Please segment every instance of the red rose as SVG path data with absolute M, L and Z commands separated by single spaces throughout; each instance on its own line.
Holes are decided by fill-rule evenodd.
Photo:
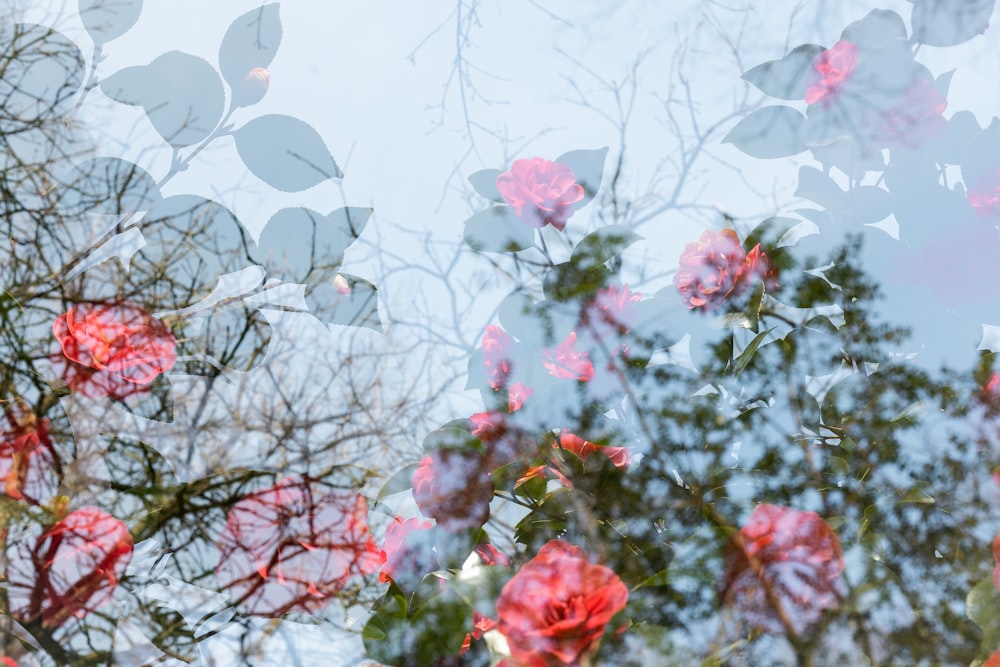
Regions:
M 818 622 L 826 611 L 837 607 L 847 591 L 842 576 L 844 564 L 839 538 L 817 513 L 761 503 L 754 511 L 735 539 L 727 544 L 725 554 L 725 572 L 719 589 L 724 603 L 737 607 L 753 625 L 765 632 L 792 632 L 800 636 Z
M 272 618 L 291 612 L 314 612 L 326 605 L 332 596 L 341 590 L 352 576 L 372 574 L 380 568 L 384 557 L 367 526 L 367 506 L 361 494 L 345 490 L 324 488 L 306 477 L 291 477 L 279 481 L 274 487 L 253 493 L 236 503 L 229 512 L 227 522 L 216 541 L 221 554 L 216 574 L 221 586 L 229 590 L 253 614 Z
M 12 498 L 36 504 L 46 501 L 55 494 L 58 484 L 57 474 L 58 460 L 48 435 L 49 420 L 37 418 L 25 402 L 16 400 L 5 412 L 7 424 L 0 433 L 0 479 L 5 483 L 1 492 Z
M 494 325 L 488 325 L 483 336 L 483 345 L 484 365 L 489 381 L 490 386 L 495 390 L 503 388 L 506 384 L 511 373 L 510 349 L 512 345 L 512 340 L 501 327 Z
M 397 515 L 386 529 L 383 545 L 385 560 L 379 573 L 379 581 L 385 583 L 399 579 L 401 575 L 417 574 L 421 575 L 435 566 L 431 561 L 434 557 L 429 548 L 422 550 L 420 537 L 434 526 L 430 521 L 421 521 L 415 518 L 403 519 Z
M 532 227 L 541 228 L 550 223 L 561 232 L 573 212 L 571 206 L 584 198 L 584 188 L 576 182 L 575 174 L 569 166 L 537 157 L 513 161 L 511 170 L 500 174 L 496 180 L 496 186 L 506 202 L 511 206 L 518 217 Z
M 95 507 L 85 507 L 71 513 L 43 533 L 33 545 L 21 544 L 8 566 L 8 602 L 11 613 L 25 624 L 40 619 L 45 627 L 59 627 L 72 616 L 81 617 L 111 600 L 115 588 L 132 557 L 133 541 L 126 524 Z
M 560 344 L 551 349 L 547 348 L 543 349 L 543 364 L 552 376 L 562 379 L 571 379 L 584 382 L 591 380 L 594 374 L 594 368 L 587 352 L 577 352 L 575 348 L 577 335 L 572 331 Z
M 835 100 L 841 88 L 854 71 L 858 62 L 858 47 L 854 44 L 841 39 L 830 49 L 823 51 L 814 59 L 813 66 L 820 78 L 808 88 L 805 97 L 806 104 L 814 104 L 822 101 L 825 107 L 829 107 Z
M 995 173 L 979 179 L 967 192 L 967 199 L 980 217 L 1000 216 L 1000 166 Z
M 542 547 L 534 558 L 523 566 L 504 587 L 497 601 L 498 629 L 507 639 L 513 661 L 535 665 L 576 665 L 585 656 L 595 652 L 606 627 L 614 615 L 625 607 L 628 597 L 628 588 L 614 572 L 605 566 L 592 563 L 584 551 L 561 540 L 552 540 Z
M 53 322 L 53 332 L 60 344 L 62 354 L 52 355 L 53 365 L 73 390 L 91 398 L 110 396 L 120 399 L 132 394 L 148 390 L 147 385 L 160 374 L 172 368 L 176 360 L 176 340 L 167 325 L 155 318 L 141 307 L 126 303 L 81 303 L 73 306 Z
M 749 253 L 745 252 L 735 232 L 729 228 L 718 232 L 707 230 L 702 233 L 698 241 L 686 245 L 681 257 L 679 267 L 674 277 L 674 284 L 689 308 L 701 308 L 706 311 L 720 308 L 730 300 L 744 293 L 755 280 L 763 279 L 767 290 L 777 288 L 776 273 L 772 264 L 758 244 Z
M 419 509 L 424 515 L 435 519 L 440 527 L 448 531 L 456 531 L 472 527 L 480 527 L 489 519 L 490 507 L 494 492 L 494 486 L 484 456 L 478 452 L 454 450 L 442 450 L 423 458 L 413 474 L 413 495 Z
M 553 448 L 559 448 L 571 452 L 584 461 L 592 454 L 601 451 L 616 467 L 621 468 L 628 466 L 631 462 L 631 457 L 627 447 L 614 447 L 600 446 L 586 440 L 564 429 L 561 433 L 559 439 L 553 443 Z

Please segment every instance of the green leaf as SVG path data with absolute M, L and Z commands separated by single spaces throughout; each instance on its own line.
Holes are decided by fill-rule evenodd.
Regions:
M 600 189 L 608 147 L 592 150 L 575 150 L 566 153 L 557 158 L 556 162 L 567 165 L 573 170 L 577 183 L 583 186 L 585 193 L 584 198 L 572 206 L 573 210 L 577 210 L 589 203 Z
M 388 480 L 383 484 L 376 497 L 374 503 L 377 506 L 388 496 L 406 491 L 412 488 L 412 475 L 419 465 L 419 463 L 412 463 L 399 470 Z
M 492 201 L 504 203 L 504 199 L 496 185 L 496 179 L 502 172 L 497 169 L 486 169 L 474 173 L 468 177 L 469 182 L 471 183 L 476 192 Z
M 742 78 L 755 86 L 764 93 L 772 97 L 789 100 L 801 100 L 805 97 L 810 77 L 816 73 L 812 66 L 817 56 L 824 51 L 824 47 L 813 44 L 804 44 L 794 49 L 782 58 L 760 64 L 745 73 Z
M 582 264 L 588 267 L 603 263 L 614 257 L 618 256 L 621 252 L 643 238 L 632 230 L 623 225 L 612 225 L 595 231 L 582 238 L 574 249 L 571 256 L 571 262 Z
M 322 269 L 330 269 L 341 263 L 344 251 L 361 235 L 373 211 L 369 208 L 351 207 L 337 209 L 326 215 L 304 207 L 292 207 L 279 210 L 267 222 L 257 242 L 257 249 L 251 253 L 254 260 L 263 265 L 271 277 L 279 277 L 291 282 L 306 283 L 313 272 Z
M 86 30 L 96 44 L 103 44 L 123 35 L 137 22 L 142 8 L 142 0 L 79 0 L 78 7 L 80 18 Z
M 907 36 L 905 24 L 900 16 L 895 11 L 876 9 L 860 20 L 856 21 L 845 28 L 842 34 L 842 39 L 855 44 L 863 50 L 874 51 L 883 48 L 889 43 L 897 43 L 906 40 Z
M 911 20 L 913 28 L 913 37 L 915 41 L 932 46 L 951 46 L 963 43 L 984 32 L 988 26 L 994 9 L 995 0 L 913 0 L 913 10 Z
M 737 148 L 750 156 L 765 159 L 786 157 L 800 153 L 806 149 L 804 138 L 805 117 L 798 111 L 790 107 L 781 105 L 772 105 L 755 110 L 742 119 L 723 139 L 723 143 L 731 143 Z
M 318 318 L 329 324 L 345 326 L 368 328 L 381 332 L 382 328 L 378 311 L 378 290 L 372 283 L 362 278 L 347 273 L 340 273 L 329 280 L 316 284 L 308 283 L 306 291 L 306 300 L 311 312 Z M 335 282 L 339 278 L 346 283 L 348 292 L 344 293 L 342 287 Z
M 988 577 L 974 586 L 969 592 L 966 599 L 966 611 L 969 618 L 983 630 L 982 647 L 984 652 L 994 651 L 1000 644 L 1000 595 L 995 588 L 991 577 Z
M 300 192 L 331 178 L 342 178 L 343 174 L 317 131 L 305 122 L 287 115 L 273 114 L 257 117 L 233 132 L 238 152 L 242 160 L 253 174 L 276 189 L 286 192 Z
M 151 123 L 160 136 L 172 146 L 179 147 L 189 146 L 203 141 L 215 130 L 223 115 L 225 104 L 225 94 L 222 81 L 214 67 L 202 58 L 177 51 L 171 51 L 156 58 L 145 69 L 144 75 L 146 82 L 142 95 L 141 103 Z
M 465 241 L 473 250 L 498 253 L 515 252 L 531 247 L 534 243 L 534 229 L 518 218 L 510 206 L 494 206 L 471 217 L 465 222 L 464 235 Z
M 739 375 L 748 365 L 768 334 L 769 334 L 775 329 L 771 328 L 761 332 L 754 337 L 744 350 L 737 358 L 734 365 L 734 374 Z
M 252 69 L 268 67 L 275 56 L 282 37 L 282 27 L 279 15 L 279 3 L 271 3 L 252 10 L 235 19 L 227 30 L 220 45 L 219 56 L 219 64 L 223 76 L 233 89 L 237 88 Z
M 934 497 L 918 487 L 913 487 L 908 491 L 899 502 L 902 503 L 929 504 L 934 504 L 936 501 Z

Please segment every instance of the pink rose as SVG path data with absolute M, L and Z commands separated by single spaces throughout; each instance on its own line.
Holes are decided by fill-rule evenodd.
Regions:
M 60 344 L 62 354 L 52 355 L 53 365 L 73 390 L 91 398 L 109 396 L 120 399 L 132 394 L 148 390 L 148 385 L 160 374 L 172 368 L 176 360 L 176 341 L 168 326 L 139 306 L 124 303 L 77 303 L 53 322 L 53 332 Z
M 220 558 L 216 571 L 217 580 L 253 615 L 275 617 L 291 612 L 311 613 L 324 607 L 346 584 L 352 576 L 372 574 L 380 568 L 384 557 L 367 526 L 367 504 L 360 494 L 345 490 L 324 488 L 306 476 L 284 478 L 273 487 L 250 494 L 234 505 L 217 540 Z
M 59 463 L 49 437 L 49 419 L 37 419 L 25 401 L 14 401 L 5 412 L 7 425 L 0 433 L 0 479 L 5 483 L 1 492 L 12 498 L 34 504 L 45 502 L 55 494 L 58 486 L 57 471 Z
M 824 107 L 829 107 L 836 99 L 841 88 L 854 72 L 858 62 L 858 47 L 854 44 L 841 39 L 831 48 L 820 53 L 813 62 L 813 68 L 819 75 L 819 79 L 807 89 L 805 100 L 809 105 L 823 101 Z
M 980 217 L 987 217 L 1000 216 L 1000 167 L 998 167 L 994 174 L 985 176 L 979 179 L 967 192 L 967 199 Z
M 434 519 L 443 530 L 454 531 L 481 526 L 489 519 L 491 502 L 494 494 L 494 486 L 484 456 L 477 452 L 445 449 L 423 458 L 412 476 L 414 498 L 421 513 Z
M 697 242 L 687 243 L 680 259 L 679 267 L 674 277 L 675 286 L 690 309 L 700 308 L 706 311 L 718 309 L 730 300 L 743 294 L 755 280 L 764 280 L 766 290 L 774 290 L 777 286 L 775 269 L 758 244 L 749 253 L 745 252 L 736 233 L 731 229 L 724 229 L 719 232 L 708 230 L 704 231 Z
M 872 138 L 880 144 L 891 147 L 900 146 L 913 149 L 920 146 L 926 141 L 945 131 L 947 122 L 942 115 L 947 106 L 947 100 L 937 92 L 932 82 L 925 79 L 916 79 L 911 84 L 889 109 L 884 111 L 868 110 L 863 122 L 873 130 Z
M 570 379 L 585 382 L 591 380 L 594 374 L 594 368 L 587 352 L 577 352 L 575 348 L 577 336 L 575 332 L 571 332 L 560 344 L 551 349 L 547 348 L 543 349 L 543 365 L 548 370 L 550 375 L 560 379 Z
M 614 447 L 600 446 L 586 440 L 564 429 L 561 433 L 557 441 L 553 443 L 553 448 L 560 448 L 566 451 L 570 451 L 584 461 L 596 452 L 601 451 L 616 467 L 621 468 L 628 466 L 631 462 L 631 457 L 627 447 Z
M 505 387 L 511 373 L 512 367 L 510 359 L 510 350 L 512 346 L 512 341 L 510 337 L 501 327 L 494 325 L 488 325 L 484 333 L 482 346 L 484 358 L 484 366 L 492 389 L 497 390 Z
M 433 524 L 429 521 L 421 521 L 415 518 L 403 519 L 397 515 L 386 529 L 383 545 L 385 560 L 379 573 L 379 581 L 383 583 L 397 580 L 408 575 L 421 575 L 434 568 L 433 557 L 430 549 L 420 549 L 419 538 L 432 528 Z
M 537 157 L 513 161 L 511 170 L 500 174 L 496 180 L 496 186 L 506 202 L 513 208 L 516 215 L 531 227 L 541 228 L 550 223 L 561 232 L 573 212 L 571 206 L 584 198 L 584 188 L 576 182 L 575 175 L 570 166 Z
M 60 627 L 72 616 L 80 617 L 109 602 L 118 583 L 132 557 L 133 541 L 126 524 L 95 507 L 85 507 L 71 513 L 46 531 L 32 544 L 22 543 L 8 565 L 8 603 L 11 614 L 26 624 L 40 619 L 45 627 Z
M 719 585 L 722 602 L 738 608 L 751 624 L 765 632 L 791 632 L 800 636 L 821 620 L 826 611 L 836 608 L 847 592 L 842 576 L 844 564 L 840 543 L 835 533 L 817 513 L 761 503 L 754 511 L 735 539 L 726 544 L 724 575 Z
M 507 639 L 513 663 L 550 666 L 580 664 L 581 659 L 596 652 L 601 638 L 611 618 L 625 607 L 629 593 L 628 588 L 614 572 L 605 566 L 592 563 L 584 551 L 561 540 L 551 540 L 541 548 L 536 556 L 522 567 L 504 587 L 497 601 L 498 629 Z

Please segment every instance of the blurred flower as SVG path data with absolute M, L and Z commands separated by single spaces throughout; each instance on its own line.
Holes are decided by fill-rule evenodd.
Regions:
M 547 348 L 543 349 L 543 365 L 548 370 L 549 374 L 560 379 L 571 379 L 584 382 L 590 381 L 594 374 L 594 368 L 587 352 L 577 352 L 575 348 L 577 336 L 575 332 L 571 332 L 562 342 L 552 349 Z
M 998 167 L 994 174 L 981 177 L 968 191 L 966 197 L 972 207 L 980 217 L 987 217 L 1000 216 L 1000 167 Z
M 981 663 L 980 667 L 1000 667 L 1000 650 L 992 652 L 983 663 Z
M 734 230 L 726 228 L 719 232 L 705 230 L 697 241 L 686 245 L 681 257 L 678 269 L 674 277 L 674 285 L 690 309 L 700 308 L 706 311 L 718 309 L 723 306 L 731 299 L 743 294 L 754 281 L 763 280 L 768 291 L 777 288 L 776 271 L 758 243 L 749 253 L 745 252 Z
M 250 494 L 234 505 L 217 540 L 221 556 L 215 573 L 219 583 L 251 613 L 260 616 L 275 617 L 291 612 L 314 612 L 326 605 L 332 596 L 341 590 L 352 576 L 372 574 L 380 568 L 384 557 L 367 526 L 367 504 L 361 494 L 345 490 L 324 488 L 306 476 L 284 478 L 273 487 Z
M 484 366 L 492 389 L 496 390 L 505 387 L 511 373 L 510 349 L 512 345 L 512 340 L 501 327 L 494 325 L 488 325 L 484 333 L 483 343 Z
M 428 545 L 421 539 L 434 525 L 429 521 L 421 521 L 416 518 L 403 519 L 397 515 L 386 529 L 383 545 L 385 560 L 379 573 L 379 581 L 383 583 L 405 579 L 410 575 L 421 576 L 435 567 L 435 559 Z
M 413 474 L 413 496 L 421 513 L 434 519 L 441 528 L 448 531 L 455 531 L 482 526 L 489 518 L 494 489 L 485 457 L 477 452 L 444 449 L 424 457 Z
M 587 303 L 581 314 L 581 323 L 589 327 L 595 337 L 604 340 L 612 339 L 616 336 L 625 336 L 635 324 L 638 318 L 635 304 L 642 300 L 642 294 L 631 292 L 627 284 L 622 286 L 613 285 L 599 290 L 592 300 Z
M 819 102 L 823 102 L 824 107 L 829 107 L 835 100 L 841 88 L 855 70 L 858 62 L 858 46 L 845 40 L 840 40 L 831 49 L 825 50 L 816 57 L 813 63 L 813 68 L 819 75 L 819 79 L 808 87 L 805 97 L 806 103 L 811 105 Z
M 4 411 L 7 422 L 0 435 L 0 480 L 4 481 L 3 493 L 12 498 L 34 504 L 45 502 L 55 494 L 58 484 L 57 470 L 59 463 L 49 437 L 49 420 L 37 418 L 24 400 L 16 400 Z
M 124 303 L 77 303 L 53 322 L 53 332 L 61 347 L 61 354 L 53 354 L 51 360 L 56 370 L 73 390 L 91 398 L 110 396 L 120 399 L 132 394 L 148 390 L 147 386 L 160 374 L 172 368 L 176 360 L 176 341 L 168 326 L 138 305 Z
M 250 70 L 241 82 L 237 84 L 232 92 L 234 106 L 246 106 L 254 104 L 262 100 L 269 88 L 270 78 L 269 72 L 266 68 L 258 67 Z
M 631 462 L 631 457 L 627 447 L 616 447 L 600 446 L 584 439 L 564 429 L 561 433 L 557 441 L 553 443 L 553 447 L 562 449 L 571 452 L 584 461 L 595 452 L 599 451 L 605 455 L 616 467 L 621 468 L 628 466 Z
M 765 632 L 791 632 L 800 636 L 816 624 L 827 610 L 836 608 L 847 592 L 842 576 L 844 564 L 839 538 L 817 513 L 760 503 L 733 540 L 727 543 L 725 550 L 725 571 L 720 583 L 720 596 L 724 604 L 736 607 L 752 625 Z
M 863 123 L 868 126 L 872 138 L 882 146 L 901 146 L 912 149 L 920 146 L 926 141 L 942 133 L 947 128 L 947 122 L 942 115 L 947 106 L 947 100 L 938 93 L 931 81 L 921 78 L 913 81 L 891 107 L 883 111 L 868 108 Z
M 333 280 L 333 284 L 336 292 L 342 296 L 349 296 L 351 293 L 351 288 L 349 282 L 343 275 L 338 273 Z
M 72 616 L 81 617 L 111 600 L 114 590 L 132 557 L 133 541 L 127 526 L 123 522 L 95 507 L 85 507 L 72 512 L 42 534 L 33 544 L 21 543 L 8 566 L 7 579 L 8 585 L 7 596 L 10 613 L 24 624 L 40 619 L 45 627 L 60 627 Z
M 570 166 L 536 157 L 514 161 L 511 170 L 500 174 L 496 180 L 496 186 L 506 202 L 511 206 L 518 217 L 532 227 L 541 228 L 548 224 L 562 231 L 573 212 L 571 206 L 584 198 L 584 188 L 577 181 Z
M 592 563 L 584 551 L 561 540 L 551 540 L 541 548 L 536 556 L 522 567 L 504 587 L 497 601 L 498 629 L 507 639 L 512 661 L 527 664 L 548 666 L 581 664 L 582 660 L 596 651 L 605 628 L 615 614 L 624 609 L 628 598 L 628 588 L 614 572 L 605 566 Z
M 498 549 L 491 543 L 482 542 L 477 544 L 474 551 L 479 557 L 482 564 L 488 566 L 499 565 L 503 567 L 511 567 L 511 561 L 509 557 Z

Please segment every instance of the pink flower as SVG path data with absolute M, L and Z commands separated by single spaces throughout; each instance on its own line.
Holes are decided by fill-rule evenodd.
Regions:
M 244 78 L 234 88 L 232 92 L 234 106 L 246 106 L 254 104 L 262 100 L 268 90 L 270 81 L 270 75 L 267 69 L 262 67 L 258 67 L 250 70 Z
M 987 217 L 1000 216 L 1000 167 L 998 167 L 992 177 L 988 175 L 978 180 L 967 192 L 967 199 L 980 217 Z
M 432 528 L 433 524 L 429 521 L 421 521 L 415 518 L 406 519 L 396 516 L 386 530 L 383 546 L 385 561 L 379 573 L 379 581 L 383 583 L 397 580 L 406 575 L 421 575 L 434 568 L 433 556 L 429 549 L 421 549 L 419 536 Z
M 552 376 L 561 379 L 570 379 L 585 382 L 589 381 L 594 376 L 594 367 L 587 353 L 575 351 L 576 339 L 576 332 L 571 332 L 561 343 L 551 350 L 547 347 L 543 351 L 543 364 Z
M 58 486 L 57 471 L 59 463 L 49 437 L 49 419 L 37 419 L 25 401 L 17 400 L 5 412 L 7 425 L 0 434 L 0 479 L 5 483 L 1 492 L 12 498 L 34 504 L 42 503 L 54 495 Z
M 367 526 L 367 506 L 361 494 L 345 490 L 324 488 L 306 476 L 284 478 L 274 486 L 248 495 L 234 505 L 217 540 L 220 556 L 216 576 L 221 586 L 229 591 L 253 615 L 275 617 L 291 612 L 314 612 L 324 607 L 352 576 L 372 574 L 380 568 L 384 557 Z
M 751 624 L 765 632 L 790 632 L 800 636 L 816 624 L 827 610 L 835 609 L 847 592 L 842 576 L 844 564 L 839 538 L 817 513 L 766 504 L 757 506 L 747 522 L 736 537 L 726 545 L 724 575 L 720 583 L 720 596 L 724 603 L 738 608 Z
M 584 198 L 584 189 L 578 182 L 570 166 L 536 157 L 531 159 L 514 160 L 511 170 L 500 174 L 496 180 L 497 187 L 506 202 L 513 208 L 516 215 L 531 227 L 541 228 L 550 223 L 561 232 L 573 212 L 571 206 Z
M 981 663 L 980 667 L 1000 667 L 1000 651 L 993 651 L 987 658 L 985 662 Z
M 510 350 L 512 346 L 512 340 L 501 327 L 494 325 L 488 325 L 483 336 L 483 344 L 484 366 L 492 389 L 497 390 L 505 387 L 513 368 L 510 359 Z
M 537 444 L 526 432 L 511 423 L 507 413 L 495 410 L 473 414 L 470 418 L 469 425 L 471 433 L 485 444 L 487 451 L 486 464 L 488 469 L 493 469 L 519 459 L 523 455 L 530 455 L 537 450 Z
M 18 546 L 17 553 L 8 566 L 8 603 L 11 614 L 26 624 L 40 619 L 45 627 L 60 627 L 72 616 L 80 617 L 109 602 L 118 583 L 132 557 L 133 541 L 126 524 L 95 507 L 85 507 L 71 513 L 43 533 L 33 544 L 23 543 Z
M 856 68 L 858 60 L 858 47 L 854 44 L 841 39 L 830 49 L 824 51 L 817 56 L 813 63 L 813 67 L 818 73 L 820 78 L 807 89 L 805 100 L 809 105 L 821 102 L 828 108 L 835 100 L 841 88 L 850 77 Z
M 493 544 L 482 542 L 476 545 L 474 551 L 479 557 L 482 564 L 488 566 L 500 565 L 502 567 L 511 567 L 511 560 L 508 556 L 496 548 Z
M 413 474 L 413 496 L 421 513 L 435 519 L 440 527 L 448 531 L 456 531 L 481 526 L 488 520 L 494 488 L 485 457 L 477 452 L 445 449 L 424 457 Z
M 523 566 L 504 587 L 497 601 L 498 629 L 507 639 L 513 662 L 548 666 L 580 664 L 581 660 L 595 653 L 607 625 L 615 614 L 624 609 L 628 598 L 628 588 L 614 572 L 605 566 L 592 563 L 586 553 L 562 540 L 551 540 L 539 550 L 537 556 Z
M 631 462 L 631 457 L 627 447 L 614 447 L 600 446 L 586 440 L 564 429 L 561 433 L 557 442 L 552 443 L 554 448 L 559 448 L 573 453 L 584 461 L 597 451 L 601 451 L 616 467 L 621 468 L 628 466 Z
M 126 303 L 81 303 L 75 305 L 53 322 L 53 332 L 61 347 L 61 354 L 52 355 L 52 363 L 73 390 L 91 398 L 110 396 L 120 399 L 132 394 L 148 390 L 148 385 L 160 374 L 172 368 L 176 360 L 176 341 L 168 326 L 137 305 Z
M 918 79 L 912 82 L 891 108 L 885 111 L 868 110 L 864 123 L 873 127 L 873 138 L 882 145 L 891 147 L 898 146 L 917 148 L 929 139 L 938 135 L 946 129 L 947 122 L 942 115 L 947 106 L 947 100 L 937 92 L 932 83 L 925 79 Z
M 749 254 L 745 252 L 735 232 L 729 228 L 718 232 L 704 231 L 697 242 L 687 244 L 680 259 L 679 267 L 674 277 L 674 284 L 689 309 L 700 308 L 706 311 L 718 309 L 734 298 L 743 294 L 755 280 L 763 280 L 768 291 L 777 288 L 776 271 L 758 243 Z

